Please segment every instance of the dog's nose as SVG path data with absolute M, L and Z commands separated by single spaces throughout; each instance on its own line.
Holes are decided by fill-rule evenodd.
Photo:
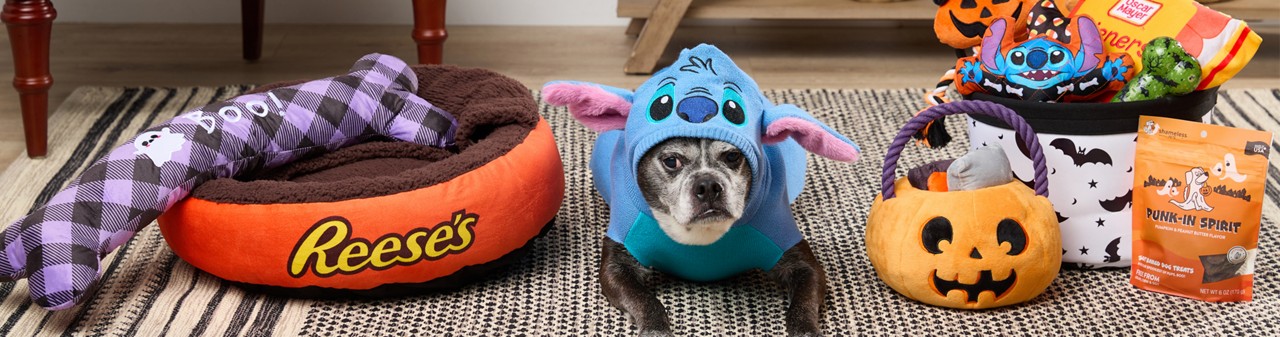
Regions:
M 683 119 L 689 122 L 696 123 L 701 123 L 709 120 L 718 113 L 718 106 L 712 99 L 701 96 L 693 96 L 682 99 L 677 106 L 677 114 Z
M 723 188 L 720 183 L 712 179 L 700 179 L 695 183 L 694 190 L 694 195 L 699 201 L 708 202 L 717 200 L 722 192 Z

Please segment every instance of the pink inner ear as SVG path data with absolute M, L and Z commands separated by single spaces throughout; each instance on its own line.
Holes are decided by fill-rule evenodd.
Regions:
M 981 43 L 981 55 L 980 59 L 989 70 L 996 70 L 999 68 L 995 60 L 1000 57 L 997 53 L 1000 49 L 1005 37 L 1007 24 L 1004 19 L 998 19 L 991 24 L 984 36 Z
M 1096 68 L 1100 61 L 1098 54 L 1103 53 L 1103 47 L 1099 31 L 1095 23 L 1088 16 L 1083 16 L 1076 19 L 1075 23 L 1078 27 L 1081 49 L 1084 59 L 1081 67 L 1078 71 L 1083 73 Z
M 800 118 L 790 117 L 784 117 L 770 123 L 762 139 L 766 144 L 772 144 L 784 141 L 789 137 L 793 138 L 805 149 L 816 154 L 835 160 L 849 162 L 856 161 L 859 157 L 859 151 L 853 146 L 832 135 L 820 126 Z
M 550 104 L 560 106 L 567 106 L 574 118 L 592 130 L 600 132 L 625 128 L 627 116 L 632 104 L 618 96 L 598 87 L 589 85 L 565 83 L 555 83 L 543 87 L 543 99 Z

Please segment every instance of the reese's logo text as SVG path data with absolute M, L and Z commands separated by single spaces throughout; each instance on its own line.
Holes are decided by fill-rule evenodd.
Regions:
M 452 214 L 451 219 L 441 222 L 432 228 L 415 228 L 404 234 L 391 233 L 371 241 L 364 238 L 351 238 L 352 225 L 347 219 L 340 217 L 326 218 L 313 225 L 300 239 L 291 254 L 288 265 L 289 274 L 294 277 L 300 277 L 309 272 L 321 277 L 327 277 L 336 274 L 353 274 L 366 269 L 382 270 L 397 266 L 411 265 L 423 260 L 437 260 L 451 254 L 456 254 L 466 251 L 474 241 L 473 228 L 479 220 L 479 215 L 460 210 Z

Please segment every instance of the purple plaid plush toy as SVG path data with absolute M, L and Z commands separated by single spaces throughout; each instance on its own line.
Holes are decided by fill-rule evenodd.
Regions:
M 370 54 L 357 61 L 348 74 L 276 89 L 205 106 L 151 128 L 86 168 L 83 174 L 43 206 L 7 227 L 0 236 L 4 254 L 0 259 L 0 281 L 28 277 L 32 301 L 53 311 L 69 308 L 82 301 L 99 278 L 101 258 L 125 242 L 196 187 L 209 180 L 261 171 L 312 155 L 351 145 L 379 136 L 443 148 L 452 147 L 458 121 L 415 94 L 418 85 L 416 75 L 404 61 L 388 55 Z

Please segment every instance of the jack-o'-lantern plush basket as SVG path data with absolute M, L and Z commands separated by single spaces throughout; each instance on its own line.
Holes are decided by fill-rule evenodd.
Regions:
M 419 81 L 418 95 L 457 118 L 456 149 L 443 149 L 405 142 L 371 141 L 285 165 L 270 172 L 232 179 L 216 179 L 201 185 L 159 218 L 160 229 L 174 252 L 192 265 L 211 274 L 246 287 L 299 297 L 379 297 L 418 293 L 425 289 L 451 289 L 479 278 L 490 277 L 498 268 L 518 260 L 549 227 L 564 197 L 564 170 L 548 123 L 539 116 L 536 104 L 528 89 L 515 80 L 487 70 L 442 66 L 415 66 Z M 255 89 L 261 91 L 291 84 L 282 82 Z
M 1057 218 L 1047 196 L 1048 185 L 1043 152 L 1033 131 L 1016 113 L 998 104 L 978 101 L 960 101 L 933 106 L 909 120 L 891 143 L 884 163 L 881 194 L 874 202 L 867 221 L 866 238 L 867 253 L 879 277 L 894 290 L 910 298 L 933 305 L 965 309 L 991 308 L 1023 302 L 1040 295 L 1058 274 L 1061 261 L 1061 244 Z M 1034 190 L 1016 179 L 1006 184 L 973 190 L 941 192 L 922 190 L 912 186 L 905 178 L 896 180 L 897 160 L 914 133 L 939 117 L 963 113 L 984 115 L 999 119 L 1013 126 L 1032 154 L 1035 168 Z

